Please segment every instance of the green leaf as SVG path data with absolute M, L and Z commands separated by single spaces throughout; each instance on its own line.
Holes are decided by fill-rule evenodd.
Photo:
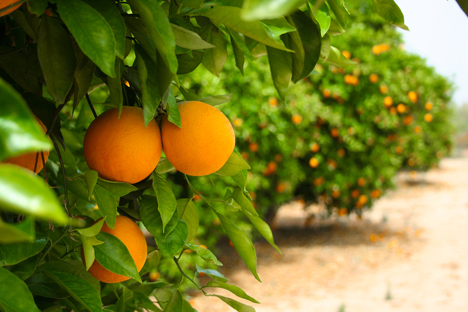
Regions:
M 288 21 L 284 18 L 278 18 L 278 19 L 262 21 L 261 23 L 263 27 L 266 31 L 268 35 L 276 41 L 281 44 L 283 44 L 281 37 L 283 34 L 295 31 L 296 29 L 288 23 Z
M 115 77 L 117 73 L 114 71 L 115 61 L 115 43 L 113 30 L 102 15 L 86 3 L 80 0 L 59 0 L 57 6 L 60 16 L 67 27 L 73 35 L 81 49 L 105 74 L 111 77 Z
M 82 250 L 84 257 L 84 259 L 86 270 L 90 270 L 89 269 L 94 262 L 95 260 L 95 251 L 93 246 L 89 240 L 89 238 L 85 236 L 81 235 L 80 234 L 80 239 L 82 243 Z
M 28 3 L 31 13 L 35 14 L 39 16 L 43 14 L 44 13 L 46 9 L 48 4 L 48 0 L 29 0 Z
M 196 235 L 199 227 L 199 217 L 196 205 L 194 204 L 192 200 L 184 198 L 185 199 L 179 199 L 177 200 L 179 219 L 183 220 L 186 223 L 188 231 L 186 242 L 190 242 Z
M 33 242 L 25 243 L 8 244 L 4 245 L 0 245 L 0 266 L 9 265 L 14 265 L 23 261 L 37 254 L 43 250 L 49 240 L 47 236 L 39 235 Z
M 164 312 L 182 311 L 183 307 L 183 299 L 181 294 L 179 290 L 177 288 L 173 293 L 168 303 L 164 309 Z
M 96 66 L 81 50 L 75 43 L 75 52 L 77 65 L 75 69 L 74 78 L 74 99 L 73 108 L 75 109 L 86 94 L 87 94 L 92 82 Z
M 165 231 L 163 231 L 163 225 L 161 215 L 158 209 L 158 203 L 156 199 L 152 196 L 143 196 L 143 197 L 140 203 L 140 215 L 143 223 L 150 233 L 157 237 L 162 241 L 164 241 L 168 234 L 177 226 L 178 220 L 178 213 L 173 213 L 168 223 L 166 224 Z
M 329 33 L 324 35 L 321 41 L 321 46 L 320 57 L 323 61 L 323 62 L 327 61 L 328 58 L 330 54 L 331 48 L 331 41 Z
M 211 269 L 203 269 L 198 266 L 198 264 L 196 264 L 196 269 L 198 273 L 204 273 L 210 277 L 211 278 L 217 281 L 223 283 L 227 283 L 225 282 L 230 281 L 219 272 L 215 270 Z
M 261 21 L 246 21 L 240 18 L 241 9 L 236 7 L 226 6 L 224 7 L 215 7 L 201 14 L 202 15 L 209 18 L 215 22 L 220 23 L 231 29 L 266 45 L 272 47 L 282 50 L 289 51 L 285 46 L 270 36 L 266 31 Z
M 67 95 L 73 84 L 73 78 L 76 62 L 71 40 L 69 35 L 58 20 L 43 14 L 38 36 L 38 56 L 39 60 L 49 92 L 51 93 L 57 103 L 62 104 L 65 102 Z
M 334 65 L 338 66 L 342 68 L 345 68 L 351 65 L 355 65 L 357 64 L 353 61 L 348 59 L 336 48 L 332 46 L 331 45 L 329 55 L 326 61 L 327 62 Z
M 0 102 L 5 104 L 1 106 L 0 113 L 0 159 L 4 159 L 31 151 L 40 150 L 49 150 L 51 146 L 41 127 L 37 122 L 30 111 L 25 101 L 21 97 L 18 92 L 5 82 L 4 80 L 0 79 Z
M 164 177 L 156 173 L 153 173 L 153 188 L 156 194 L 158 205 L 158 209 L 161 215 L 162 222 L 163 234 L 165 232 L 165 228 L 168 223 L 177 209 L 177 201 L 170 184 Z
M 331 18 L 329 10 L 327 5 L 326 4 L 322 4 L 318 9 L 319 10 L 314 11 L 314 16 L 317 22 L 319 23 L 320 27 L 321 36 L 323 37 L 327 32 L 330 26 L 331 22 Z M 312 8 L 313 11 L 316 8 Z
M 255 20 L 272 19 L 288 15 L 294 11 L 308 1 L 304 0 L 274 0 L 276 1 L 268 0 L 245 0 L 242 9 L 242 14 L 241 16 L 244 20 L 251 21 Z
M 85 307 L 85 309 L 89 311 L 96 312 L 102 311 L 102 305 L 99 293 L 96 290 L 90 283 L 83 279 L 74 275 L 68 273 L 60 272 L 45 272 L 46 275 L 53 280 L 62 287 L 76 300 Z
M 191 57 L 189 54 L 181 54 L 177 56 L 178 61 L 179 65 L 177 73 L 178 75 L 185 74 L 189 73 L 196 69 L 202 61 L 204 57 L 204 51 L 198 51 L 194 50 Z
M 116 199 L 113 196 L 111 192 L 102 186 L 98 182 L 94 189 L 94 196 L 100 211 L 103 215 L 107 217 L 106 220 L 107 225 L 114 230 L 117 213 L 117 208 L 118 204 Z
M 111 234 L 105 232 L 101 232 L 95 237 L 99 240 L 104 242 L 104 244 L 98 245 L 95 246 L 95 256 L 97 261 L 105 268 L 117 274 L 127 276 L 141 282 L 141 280 L 135 263 L 126 246 L 116 237 Z
M 250 214 L 243 210 L 243 212 L 245 215 L 259 232 L 280 254 L 282 254 L 280 250 L 276 245 L 274 242 L 273 234 L 270 228 L 266 222 L 262 220 L 259 216 L 255 216 L 251 214 Z
M 147 257 L 145 263 L 143 267 L 140 271 L 140 276 L 149 272 L 153 269 L 157 267 L 159 265 L 161 258 L 161 254 L 160 250 L 153 250 L 147 254 Z
M 245 191 L 245 186 L 247 178 L 247 171 L 245 170 L 241 170 L 236 174 L 230 177 L 233 179 L 237 186 L 238 186 L 243 190 Z
M 25 283 L 12 273 L 5 269 L 0 266 L 0 304 L 6 312 L 21 312 L 25 311 L 32 312 L 40 311 L 37 307 L 35 303 L 32 295 Z
M 94 188 L 98 180 L 98 174 L 96 171 L 92 170 L 89 170 L 85 172 L 84 176 L 86 183 L 88 187 L 88 200 L 90 200 L 94 190 Z
M 296 82 L 308 76 L 313 70 L 320 57 L 321 45 L 321 38 L 320 31 L 317 26 L 306 14 L 301 11 L 297 11 L 290 16 L 297 30 L 297 37 L 292 35 L 296 33 L 290 33 L 291 45 L 296 42 L 295 48 L 292 49 L 297 52 L 292 55 L 293 65 L 293 76 L 292 80 Z M 294 60 L 299 54 L 303 54 L 302 69 L 299 69 L 294 66 Z
M 90 227 L 81 229 L 77 229 L 77 232 L 86 237 L 90 238 L 96 236 L 101 230 L 103 225 L 106 218 L 106 216 L 105 216 L 92 225 Z
M 164 241 L 163 241 L 156 237 L 157 244 L 163 254 L 170 258 L 172 258 L 180 253 L 185 245 L 186 239 L 187 239 L 188 231 L 187 226 L 184 221 L 178 220 L 176 227 L 167 235 Z
M 244 68 L 245 54 L 244 52 L 237 43 L 233 36 L 232 35 L 230 36 L 231 40 L 231 44 L 233 49 L 236 65 L 237 69 L 238 68 L 242 74 L 244 74 Z
M 61 224 L 67 224 L 68 218 L 63 209 L 60 205 L 55 194 L 42 178 L 36 176 L 28 170 L 13 165 L 3 164 L 0 167 L 0 209 L 21 214 L 31 215 L 44 220 L 51 220 Z
M 409 31 L 409 29 L 404 23 L 404 16 L 401 10 L 394 0 L 373 0 L 375 10 L 379 15 L 392 24 L 401 28 L 402 29 Z
M 200 101 L 207 104 L 214 106 L 215 106 L 227 103 L 227 102 L 231 101 L 232 97 L 232 93 L 228 93 L 230 94 L 218 95 L 206 97 L 205 97 L 199 100 Z
M 205 41 L 196 33 L 174 24 L 171 24 L 175 39 L 177 45 L 184 48 L 189 49 L 195 50 L 215 48 L 215 46 Z
M 327 3 L 333 14 L 338 25 L 345 30 L 347 29 L 346 24 L 346 17 L 347 13 L 341 9 L 341 7 L 337 4 L 336 0 L 328 0 Z
M 460 7 L 465 13 L 468 17 L 468 1 L 464 0 L 457 0 L 457 2 Z
M 226 297 L 218 295 L 212 295 L 219 298 L 234 309 L 239 312 L 255 312 L 255 309 L 249 306 L 239 302 L 233 299 Z
M 217 171 L 216 174 L 226 176 L 231 176 L 235 175 L 240 171 L 244 169 L 250 169 L 250 167 L 239 154 L 235 151 L 234 151 L 229 158 L 222 168 Z
M 292 77 L 292 61 L 291 54 L 271 47 L 267 46 L 268 59 L 270 64 L 270 69 L 274 85 L 280 97 L 284 100 L 286 95 L 287 90 L 289 86 L 289 83 Z
M 24 13 L 20 10 L 16 10 L 10 13 L 10 14 L 13 18 L 18 24 L 31 38 L 32 39 L 37 42 L 37 35 L 36 31 L 38 30 L 37 28 L 33 29 L 33 27 L 27 19 Z M 29 17 L 33 17 L 37 20 L 37 16 L 31 15 L 29 15 Z M 35 21 L 38 26 L 38 21 L 39 20 Z
M 234 285 L 223 283 L 213 280 L 214 281 L 209 281 L 205 287 L 213 287 L 225 289 L 229 291 L 239 297 L 250 301 L 254 303 L 261 303 L 252 297 L 248 295 L 240 288 Z
M 180 128 L 182 128 L 181 123 L 181 119 L 180 114 L 174 93 L 173 92 L 172 86 L 170 86 L 167 92 L 168 92 L 167 106 L 168 110 L 168 121 L 169 121 Z
M 250 200 L 243 194 L 243 190 L 242 190 L 238 188 L 236 189 L 235 189 L 232 195 L 233 199 L 238 203 L 244 212 L 247 212 L 254 216 L 258 216 L 258 214 L 252 204 Z
M 255 250 L 253 244 L 247 235 L 241 230 L 228 218 L 220 213 L 216 212 L 217 215 L 221 222 L 223 228 L 229 237 L 233 244 L 236 250 L 256 279 L 261 282 L 256 270 L 257 262 L 257 258 Z
M 86 3 L 92 7 L 102 15 L 110 26 L 112 30 L 114 35 L 115 45 L 115 52 L 118 57 L 123 60 L 125 56 L 124 54 L 125 46 L 126 28 L 125 23 L 120 12 L 117 7 L 114 1 L 110 0 L 103 0 L 97 1 L 89 0 L 85 0 Z
M 28 216 L 23 222 L 15 223 L 11 224 L 3 222 L 0 218 L 0 244 L 7 244 L 29 242 L 35 240 L 35 233 L 34 224 L 35 226 L 34 218 Z
M 147 28 L 154 44 L 161 55 L 163 61 L 172 73 L 177 73 L 177 67 L 178 65 L 175 50 L 176 43 L 170 22 L 164 11 L 157 2 L 149 0 L 130 0 L 128 2 L 132 8 L 133 11 L 139 14 L 141 19 Z
M 161 157 L 161 158 L 155 170 L 155 172 L 159 174 L 163 174 L 173 170 L 174 168 L 174 167 L 169 161 L 166 157 Z
M 162 96 L 159 87 L 158 74 L 157 70 L 157 66 L 140 45 L 136 44 L 135 47 L 136 54 L 136 58 L 135 62 L 137 67 L 140 80 L 141 91 L 142 97 L 142 101 L 144 112 L 145 126 L 147 126 L 154 117 L 157 109 L 161 101 Z
M 28 73 L 28 57 L 23 50 L 18 51 L 16 47 L 0 46 L 0 65 L 7 74 L 20 86 L 25 90 L 33 93 L 37 95 L 41 95 L 42 90 L 42 86 L 39 82 L 38 77 L 34 76 L 32 73 Z
M 220 31 L 219 34 L 216 30 L 212 29 L 208 31 L 208 36 L 207 41 L 215 45 L 215 48 L 205 50 L 204 56 L 202 62 L 205 68 L 209 70 L 214 75 L 218 76 L 222 70 L 227 59 L 228 54 L 226 46 L 226 41 Z
M 187 246 L 192 250 L 196 252 L 202 259 L 209 263 L 212 263 L 216 265 L 221 266 L 223 265 L 210 250 L 204 248 L 194 244 L 188 244 Z
M 11 272 L 17 276 L 23 281 L 30 277 L 34 272 L 36 269 L 38 258 L 37 254 L 36 256 L 31 257 L 15 265 L 11 266 L 7 269 Z
M 123 65 L 121 60 L 117 58 L 115 60 L 115 73 L 116 71 L 115 77 L 112 77 L 108 76 L 107 79 L 107 84 L 109 88 L 111 104 L 119 110 L 119 118 L 123 107 L 123 99 L 122 84 L 121 79 L 120 72 L 121 65 Z
M 110 181 L 99 178 L 97 183 L 105 188 L 117 199 L 130 193 L 131 192 L 136 191 L 139 189 L 138 188 L 131 184 L 124 182 L 120 182 Z

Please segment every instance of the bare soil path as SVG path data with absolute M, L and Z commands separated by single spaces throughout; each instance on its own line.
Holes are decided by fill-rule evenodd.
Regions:
M 228 247 L 222 250 L 223 255 L 220 259 L 225 265 L 221 272 L 230 279 L 230 283 L 237 285 L 263 304 L 258 305 L 238 300 L 253 306 L 258 312 L 301 311 L 337 312 L 433 311 L 468 312 L 468 158 L 443 159 L 440 169 L 431 170 L 425 177 L 423 184 L 410 184 L 402 182 L 409 176 L 401 175 L 398 189 L 380 200 L 373 211 L 365 214 L 363 220 L 348 219 L 331 222 L 318 221 L 305 225 L 305 215 L 300 204 L 292 204 L 281 208 L 278 217 L 278 227 L 273 235 L 284 255 L 280 255 L 264 241 L 256 243 L 258 258 L 258 271 L 263 283 L 259 283 L 250 273 L 232 248 Z M 199 312 L 235 311 L 215 298 L 195 297 L 192 302 Z M 216 292 L 233 298 L 230 293 Z

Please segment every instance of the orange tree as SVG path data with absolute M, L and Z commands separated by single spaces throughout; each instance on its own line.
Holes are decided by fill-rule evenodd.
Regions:
M 338 35 L 346 30 L 349 13 L 343 0 L 314 1 L 216 0 L 211 2 L 200 0 L 171 1 L 131 0 L 125 2 L 109 0 L 19 0 L 2 2 L 0 30 L 0 161 L 0 308 L 5 311 L 136 311 L 194 311 L 179 291 L 181 286 L 187 280 L 207 296 L 210 288 L 222 288 L 241 298 L 258 303 L 217 271 L 207 268 L 210 264 L 221 265 L 213 253 L 195 242 L 200 219 L 212 218 L 229 238 L 246 265 L 258 280 L 255 249 L 247 234 L 235 224 L 235 215 L 243 215 L 263 237 L 275 247 L 271 230 L 259 216 L 250 200 L 252 195 L 246 190 L 249 166 L 235 149 L 232 129 L 221 111 L 211 106 L 225 102 L 230 97 L 213 94 L 201 99 L 184 87 L 178 76 L 191 73 L 201 65 L 217 76 L 221 73 L 230 50 L 240 71 L 244 71 L 244 62 L 263 54 L 268 55 L 272 82 L 282 99 L 290 83 L 309 76 L 319 59 L 340 66 L 353 65 L 331 43 L 330 35 Z M 374 0 L 376 12 L 392 23 L 405 29 L 403 15 L 393 0 Z M 161 259 L 170 262 L 178 276 L 154 282 L 148 273 L 158 267 Z M 186 250 L 199 256 L 199 265 L 189 271 L 180 265 Z M 217 179 L 233 181 L 219 195 L 205 186 Z M 253 311 L 250 307 L 224 296 L 216 296 L 238 311 Z M 185 188 L 176 185 L 166 173 L 175 169 L 183 173 Z M 205 211 L 200 216 L 194 198 L 199 198 L 210 207 L 208 218 Z M 212 280 L 201 286 L 196 279 L 199 274 L 207 274 Z M 17 158 L 26 154 L 34 162 L 25 165 Z M 147 247 L 141 228 L 152 234 Z M 167 277 L 166 267 L 161 267 L 160 276 Z M 46 135 L 34 115 L 46 126 Z M 204 185 L 202 193 L 196 189 Z

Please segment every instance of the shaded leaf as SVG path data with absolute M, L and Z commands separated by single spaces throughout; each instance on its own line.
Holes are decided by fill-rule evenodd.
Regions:
M 215 48 L 205 50 L 204 56 L 202 62 L 205 68 L 209 70 L 214 75 L 218 76 L 222 70 L 227 59 L 228 54 L 226 46 L 226 42 L 222 34 L 213 30 L 208 30 L 208 34 L 207 41 L 215 45 Z
M 169 161 L 166 157 L 161 157 L 161 158 L 155 170 L 155 172 L 159 174 L 163 174 L 173 170 L 174 168 L 174 167 Z
M 167 92 L 168 96 L 167 102 L 168 116 L 168 121 L 169 121 L 180 128 L 182 128 L 181 123 L 181 119 L 180 114 L 173 90 L 171 86 L 170 86 Z
M 117 208 L 118 204 L 116 199 L 112 196 L 111 192 L 99 184 L 94 187 L 94 197 L 100 210 L 103 215 L 107 217 L 106 220 L 107 225 L 112 229 L 115 227 L 115 223 L 117 214 Z
M 97 171 L 91 170 L 89 170 L 85 172 L 84 176 L 86 183 L 88 187 L 88 200 L 90 200 L 94 190 L 94 188 L 98 180 L 98 175 Z
M 197 208 L 191 199 L 178 199 L 177 202 L 179 215 L 179 219 L 183 220 L 186 223 L 188 231 L 186 242 L 190 242 L 196 235 L 199 227 L 199 217 Z
M 177 209 L 177 201 L 170 184 L 164 177 L 156 173 L 153 173 L 153 188 L 156 194 L 158 205 L 158 209 L 161 215 L 163 234 L 165 231 L 166 226 L 172 218 Z
M 196 33 L 174 24 L 171 24 L 175 39 L 177 45 L 184 48 L 193 50 L 206 49 L 215 48 L 215 46 L 205 41 Z
M 0 267 L 0 304 L 6 312 L 22 312 L 26 311 L 31 312 L 37 312 L 41 311 L 37 308 L 32 295 L 25 283 L 15 275 L 4 268 Z
M 167 235 L 164 241 L 160 240 L 157 236 L 156 239 L 159 248 L 163 254 L 170 258 L 172 258 L 180 253 L 185 245 L 187 237 L 188 231 L 187 226 L 184 221 L 178 220 L 176 227 Z
M 254 303 L 261 303 L 252 297 L 248 295 L 240 288 L 234 285 L 223 283 L 213 280 L 214 281 L 209 281 L 205 287 L 213 287 L 225 289 L 229 291 L 239 297 L 250 301 Z
M 255 309 L 249 306 L 239 302 L 233 299 L 226 297 L 218 295 L 213 295 L 219 298 L 234 309 L 239 312 L 255 312 Z
M 228 93 L 230 94 L 218 95 L 206 97 L 205 97 L 199 100 L 200 101 L 207 104 L 214 106 L 215 106 L 227 103 L 227 102 L 231 101 L 232 97 L 232 93 Z
M 350 60 L 344 56 L 343 55 L 338 49 L 332 46 L 331 45 L 329 55 L 326 61 L 331 64 L 338 66 L 342 68 L 346 68 L 348 66 L 357 64 L 354 61 Z
M 286 95 L 287 90 L 289 86 L 289 83 L 292 77 L 292 61 L 290 53 L 283 51 L 267 46 L 268 59 L 270 64 L 270 69 L 274 85 L 280 97 L 284 100 Z
M 394 0 L 373 0 L 375 10 L 379 15 L 392 24 L 396 25 L 402 29 L 410 31 L 409 29 L 404 23 L 404 16 L 401 10 Z
M 0 244 L 7 244 L 29 242 L 35 240 L 35 233 L 34 224 L 35 226 L 34 218 L 28 217 L 22 222 L 10 224 L 4 222 L 0 218 Z
M 238 203 L 244 212 L 248 212 L 254 216 L 258 216 L 258 214 L 253 206 L 253 205 L 250 200 L 246 197 L 241 189 L 237 188 L 238 189 L 235 189 L 232 195 L 233 199 Z

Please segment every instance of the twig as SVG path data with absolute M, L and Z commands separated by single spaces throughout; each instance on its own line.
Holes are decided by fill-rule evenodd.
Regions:
M 65 106 L 65 102 L 64 104 L 59 105 L 55 111 L 51 123 L 48 128 L 46 134 L 47 135 L 51 132 L 54 127 L 56 121 L 58 117 L 60 112 L 63 108 Z
M 59 238 L 54 242 L 52 242 L 48 250 L 43 254 L 41 258 L 37 263 L 38 264 L 40 263 L 55 246 L 58 242 L 66 236 L 67 232 L 67 228 L 66 226 L 63 232 Z
M 94 116 L 94 118 L 97 118 L 97 115 L 93 105 L 90 98 L 88 93 L 86 93 L 86 98 L 89 106 Z
M 64 190 L 65 200 L 64 205 L 67 212 L 68 210 L 67 206 L 68 204 L 68 196 L 67 179 L 64 164 L 63 159 L 60 152 L 59 147 L 54 137 L 52 135 L 51 137 L 52 141 L 57 153 L 61 166 L 63 176 Z

